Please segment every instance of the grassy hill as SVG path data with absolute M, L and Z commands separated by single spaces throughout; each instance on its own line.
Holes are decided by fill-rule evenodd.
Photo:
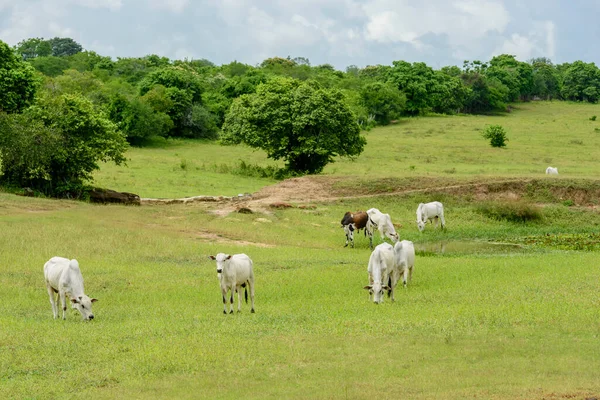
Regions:
M 327 168 L 323 176 L 278 182 L 231 174 L 240 164 L 275 165 L 261 154 L 242 147 L 222 147 L 213 143 L 167 142 L 153 148 L 131 149 L 129 167 L 104 166 L 96 176 L 100 186 L 138 193 L 144 197 L 180 197 L 189 195 L 258 192 L 252 201 L 129 207 L 22 197 L 0 192 L 0 301 L 4 310 L 0 315 L 0 398 L 248 398 L 311 398 L 510 399 L 594 398 L 600 396 L 598 373 L 600 322 L 598 247 L 600 181 L 596 179 L 600 122 L 589 121 L 599 107 L 564 103 L 531 103 L 522 105 L 506 116 L 417 118 L 368 132 L 366 153 L 354 161 L 340 160 Z M 406 289 L 398 286 L 395 303 L 372 304 L 363 286 L 367 284 L 368 242 L 361 234 L 356 236 L 356 248 L 345 248 L 340 219 L 345 211 L 374 207 L 390 214 L 402 239 L 413 240 L 418 250 L 413 280 Z M 80 260 L 87 294 L 100 299 L 94 306 L 95 320 L 86 324 L 69 308 L 67 321 L 53 320 L 42 272 L 43 263 L 55 254 Z M 243 303 L 241 314 L 223 315 L 215 264 L 206 257 L 220 252 L 248 254 L 254 260 L 256 280 L 256 315 Z M 420 234 L 414 221 L 418 202 L 440 200 L 445 204 L 447 231 L 436 230 L 430 225 Z M 493 149 L 479 134 L 487 124 L 503 124 L 510 140 L 506 149 Z M 278 210 L 268 206 L 274 198 L 287 201 L 295 207 Z M 558 178 L 544 175 L 547 165 L 559 167 Z M 252 208 L 253 215 L 232 212 L 242 204 Z

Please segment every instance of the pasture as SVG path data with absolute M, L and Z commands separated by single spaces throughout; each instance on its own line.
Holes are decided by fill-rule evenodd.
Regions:
M 529 104 L 504 117 L 423 117 L 369 132 L 366 153 L 354 161 L 339 161 L 328 167 L 324 176 L 315 178 L 328 188 L 331 199 L 310 202 L 310 208 L 275 210 L 253 204 L 254 214 L 214 212 L 237 204 L 221 203 L 128 207 L 22 197 L 0 192 L 1 303 L 0 324 L 0 398 L 300 398 L 521 399 L 593 398 L 600 396 L 600 312 L 598 250 L 593 241 L 599 230 L 597 163 L 597 146 L 590 106 L 559 103 Z M 276 182 L 218 172 L 220 164 L 235 166 L 240 159 L 265 166 L 271 163 L 245 148 L 224 148 L 236 156 L 219 158 L 220 145 L 180 142 L 130 151 L 130 169 L 107 166 L 98 173 L 98 185 L 135 192 L 144 197 L 177 197 L 202 194 L 238 194 Z M 363 286 L 367 284 L 368 240 L 361 234 L 355 236 L 356 248 L 343 248 L 345 238 L 339 222 L 345 211 L 375 207 L 390 214 L 401 238 L 428 248 L 418 252 L 412 284 L 396 291 L 396 303 L 372 304 Z M 41 272 L 44 262 L 55 255 L 79 259 L 87 294 L 100 300 L 94 304 L 95 320 L 84 323 L 71 308 L 65 321 L 53 319 Z M 223 315 L 215 263 L 207 258 L 219 252 L 248 254 L 253 259 L 256 282 L 256 315 L 244 302 L 241 314 Z M 434 200 L 444 202 L 447 230 L 416 230 L 416 204 Z M 499 122 L 507 128 L 509 140 L 507 149 L 492 149 L 474 128 Z M 510 222 L 491 206 L 533 209 L 526 222 Z M 543 172 L 548 165 L 558 166 L 561 176 L 547 178 Z M 457 243 L 479 243 L 480 247 L 451 246 Z M 565 125 L 563 139 L 553 136 Z M 376 231 L 373 243 L 382 241 Z

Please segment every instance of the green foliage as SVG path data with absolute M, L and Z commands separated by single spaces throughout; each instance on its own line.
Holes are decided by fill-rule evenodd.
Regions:
M 477 211 L 489 218 L 501 221 L 505 221 L 517 223 L 537 222 L 543 220 L 543 214 L 540 208 L 527 202 L 509 201 L 499 202 L 482 202 L 477 205 Z
M 49 195 L 58 196 L 80 197 L 83 193 L 86 181 L 92 181 L 92 172 L 99 168 L 98 162 L 114 161 L 118 165 L 125 161 L 124 155 L 127 145 L 124 137 L 108 119 L 94 109 L 93 103 L 78 95 L 61 95 L 54 97 L 43 97 L 33 106 L 26 110 L 25 115 L 4 124 L 10 128 L 2 133 L 3 137 L 1 143 L 3 176 L 2 180 L 9 184 L 23 187 L 28 186 Z M 32 157 L 30 153 L 41 156 Z
M 138 97 L 134 96 L 130 97 L 116 93 L 108 107 L 108 115 L 112 121 L 116 123 L 118 127 L 126 136 L 129 144 L 140 145 L 155 137 L 166 137 L 174 125 L 169 116 L 165 113 L 154 109 L 145 99 L 145 97 Z
M 482 133 L 483 137 L 490 140 L 490 145 L 493 147 L 505 147 L 508 140 L 506 133 L 503 127 L 499 125 L 489 125 Z
M 561 92 L 564 98 L 568 100 L 579 101 L 584 101 L 592 103 L 596 103 L 600 98 L 600 71 L 594 63 L 585 63 L 581 61 L 577 61 L 565 67 Z
M 393 85 L 379 82 L 375 82 L 365 85 L 360 91 L 360 103 L 379 125 L 387 125 L 392 120 L 399 118 L 402 113 L 406 103 L 406 96 Z
M 24 60 L 33 59 L 37 57 L 48 57 L 46 56 L 62 57 L 71 56 L 80 52 L 83 50 L 82 46 L 71 38 L 64 38 L 54 37 L 54 38 L 46 40 L 42 38 L 32 38 L 24 40 L 18 43 L 15 50 L 20 54 Z
M 30 104 L 39 85 L 39 81 L 35 74 L 34 69 L 29 65 L 21 60 L 6 43 L 0 41 L 0 112 L 19 112 L 28 105 Z
M 323 89 L 313 82 L 302 83 L 291 79 L 277 78 L 259 86 L 256 93 L 252 95 L 244 95 L 234 101 L 226 117 L 222 137 L 224 143 L 245 143 L 252 147 L 260 148 L 266 151 L 269 158 L 285 160 L 287 168 L 291 171 L 301 173 L 318 173 L 337 156 L 358 156 L 362 151 L 366 142 L 360 134 L 360 130 L 352 113 L 346 105 L 342 93 L 336 90 Z
M 597 117 L 595 116 L 597 115 L 594 115 L 588 119 L 591 121 L 595 121 Z
M 192 102 L 197 102 L 201 101 L 201 96 L 203 89 L 202 81 L 199 75 L 191 69 L 180 66 L 168 66 L 150 72 L 140 83 L 140 92 L 142 95 L 146 93 L 156 85 L 161 85 L 170 88 L 176 88 L 184 92 L 188 93 Z
M 47 76 L 51 77 L 55 77 L 61 74 L 71 66 L 68 59 L 64 57 L 44 56 L 40 56 L 30 59 L 28 62 L 38 71 Z

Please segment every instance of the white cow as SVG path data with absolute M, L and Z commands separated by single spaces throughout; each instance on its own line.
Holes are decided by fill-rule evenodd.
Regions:
M 444 215 L 443 204 L 437 201 L 426 203 L 420 203 L 418 207 L 416 212 L 418 229 L 422 232 L 424 229 L 426 222 L 435 219 L 436 221 L 435 226 L 437 229 L 438 223 L 438 218 L 441 222 L 442 229 L 446 228 L 445 227 L 445 222 Z
M 84 320 L 91 320 L 95 317 L 92 312 L 92 304 L 98 299 L 91 298 L 84 294 L 84 289 L 83 278 L 77 260 L 60 257 L 54 257 L 44 264 L 44 273 L 47 289 L 55 320 L 58 315 L 58 309 L 57 300 L 54 295 L 57 294 L 60 299 L 63 312 L 61 317 L 66 320 L 66 297 L 68 296 L 72 304 L 72 308 L 76 309 L 81 315 Z
M 251 313 L 255 313 L 254 306 L 254 285 L 253 262 L 246 254 L 239 254 L 231 255 L 219 253 L 215 256 L 209 256 L 209 259 L 216 260 L 217 268 L 217 272 L 220 283 L 224 308 L 224 314 L 227 314 L 227 293 L 231 290 L 230 303 L 230 313 L 233 313 L 234 292 L 238 292 L 238 312 L 241 312 L 241 288 L 245 288 L 245 299 L 248 304 L 248 289 L 249 287 L 251 298 Z
M 546 174 L 554 175 L 558 175 L 558 169 L 554 167 L 549 166 L 546 170 Z
M 369 221 L 378 228 L 382 240 L 385 240 L 385 237 L 388 237 L 394 244 L 399 240 L 399 236 L 394 227 L 389 214 L 383 214 L 377 208 L 372 208 L 366 211 L 369 216 Z
M 404 287 L 406 287 L 408 282 L 412 280 L 412 276 L 415 259 L 415 251 L 413 241 L 403 240 L 394 244 L 394 251 L 395 261 L 394 266 L 397 272 L 398 276 L 402 275 L 403 279 L 402 278 Z
M 391 293 L 392 301 L 395 299 L 394 294 L 394 289 L 397 282 L 397 277 L 394 281 L 394 253 L 393 246 L 388 243 L 382 243 L 375 247 L 370 257 L 368 267 L 369 284 L 363 288 L 369 290 L 370 298 L 376 304 L 383 302 L 383 295 L 386 290 Z

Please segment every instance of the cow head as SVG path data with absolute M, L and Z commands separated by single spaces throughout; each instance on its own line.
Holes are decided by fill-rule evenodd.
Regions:
M 388 232 L 387 235 L 394 243 L 397 243 L 399 240 L 399 236 L 397 232 Z
M 72 308 L 77 310 L 81 315 L 83 320 L 91 320 L 95 318 L 92 312 L 92 303 L 96 302 L 98 299 L 88 297 L 87 295 L 83 295 L 71 298 Z
M 375 281 L 370 285 L 364 286 L 364 289 L 368 290 L 370 295 L 370 296 L 375 304 L 379 304 L 383 302 L 384 295 L 384 291 L 391 290 L 389 286 L 387 285 L 383 285 L 379 282 Z
M 215 260 L 217 265 L 217 273 L 219 278 L 220 278 L 223 271 L 223 269 L 225 262 L 229 260 L 232 256 L 227 254 L 221 253 L 219 253 L 215 256 L 209 256 L 210 260 Z
M 416 220 L 419 231 L 423 231 L 425 226 L 425 222 L 424 222 L 421 220 Z

